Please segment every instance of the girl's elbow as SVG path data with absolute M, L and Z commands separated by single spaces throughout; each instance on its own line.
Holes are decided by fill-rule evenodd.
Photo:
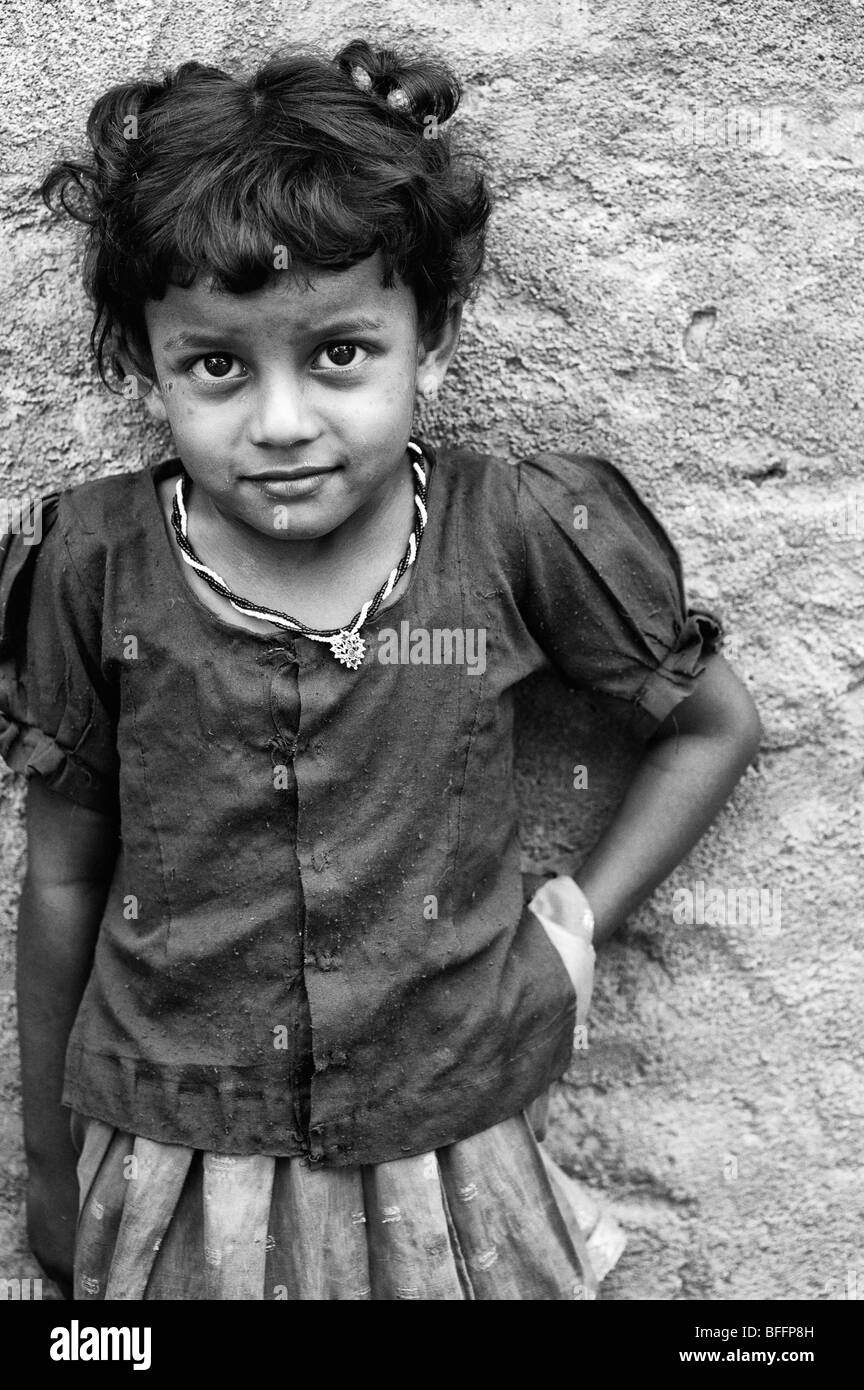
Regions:
M 734 747 L 736 757 L 742 761 L 742 772 L 758 755 L 764 734 L 761 718 L 750 692 L 737 674 L 719 654 L 712 658 L 707 674 L 709 683 L 705 690 L 706 699 L 705 712 L 723 739 Z
M 692 693 L 673 712 L 658 732 L 659 736 L 672 737 L 682 734 L 690 734 L 722 746 L 731 760 L 740 763 L 742 772 L 757 756 L 763 737 L 763 727 L 758 711 L 748 689 L 720 654 L 715 654 L 707 662 Z

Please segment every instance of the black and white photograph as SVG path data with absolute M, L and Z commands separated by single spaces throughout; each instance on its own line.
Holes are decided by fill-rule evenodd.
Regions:
M 0 12 L 0 304 L 0 1028 L 0 1293 L 15 1346 L 51 1376 L 110 1361 L 139 1370 L 204 1369 L 161 1304 L 224 1301 L 565 1301 L 592 1305 L 591 1370 L 667 1371 L 686 1362 L 829 1366 L 864 1295 L 862 838 L 864 734 L 864 7 L 859 0 L 402 0 L 182 0 L 3 0 Z

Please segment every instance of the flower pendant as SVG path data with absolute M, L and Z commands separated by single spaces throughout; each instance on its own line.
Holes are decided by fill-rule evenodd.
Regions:
M 352 669 L 357 669 L 362 663 L 365 657 L 366 645 L 359 633 L 342 630 L 330 643 L 331 652 L 341 663 Z

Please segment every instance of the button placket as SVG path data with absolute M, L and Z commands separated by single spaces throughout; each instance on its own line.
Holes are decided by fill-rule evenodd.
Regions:
M 260 664 L 273 664 L 269 695 L 270 713 L 274 731 L 268 742 L 274 769 L 283 766 L 287 773 L 287 787 L 279 794 L 292 796 L 294 800 L 293 828 L 289 848 L 293 856 L 299 892 L 299 996 L 294 1007 L 301 1010 L 305 1017 L 295 1017 L 292 1037 L 294 1046 L 291 1070 L 293 1094 L 291 1100 L 294 1117 L 307 1152 L 311 1152 L 308 1128 L 310 1118 L 308 1092 L 314 1065 L 311 1037 L 311 1018 L 305 980 L 306 968 L 309 964 L 304 890 L 296 836 L 299 811 L 299 790 L 294 765 L 300 742 L 301 705 L 299 679 L 301 664 L 293 643 L 286 646 L 275 644 L 257 658 Z
M 315 831 L 315 797 L 321 794 L 321 771 L 327 764 L 326 731 L 329 722 L 324 714 L 338 702 L 346 672 L 319 643 L 303 644 L 298 664 L 302 733 L 295 744 L 298 762 L 295 774 L 298 803 L 297 865 L 303 893 L 303 976 L 310 1010 L 312 1067 L 307 1139 L 309 1163 L 319 1163 L 325 1158 L 327 1127 L 320 1122 L 323 1107 L 325 1114 L 334 1068 L 345 1066 L 344 1060 L 336 1064 L 330 1033 L 327 980 L 343 966 L 339 932 L 332 929 L 326 904 L 332 900 L 333 886 L 330 849 Z M 304 792 L 312 799 L 304 803 Z

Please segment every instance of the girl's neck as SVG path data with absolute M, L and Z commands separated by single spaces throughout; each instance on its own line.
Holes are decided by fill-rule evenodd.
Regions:
M 375 592 L 404 553 L 415 520 L 413 472 L 406 457 L 405 464 L 369 502 L 332 533 L 313 540 L 272 539 L 228 518 L 211 504 L 202 488 L 187 482 L 186 495 L 189 540 L 200 559 L 220 575 L 231 590 L 239 596 L 297 618 L 310 626 L 331 629 L 345 624 Z M 225 598 L 213 591 L 203 578 L 184 563 L 183 570 L 191 586 L 210 608 L 237 625 L 264 632 L 268 625 L 240 614 Z M 163 512 L 167 515 L 169 525 L 177 476 L 167 479 L 160 488 Z M 388 599 L 388 605 L 398 599 L 410 580 L 410 569 L 401 579 Z M 171 543 L 177 544 L 171 528 Z

